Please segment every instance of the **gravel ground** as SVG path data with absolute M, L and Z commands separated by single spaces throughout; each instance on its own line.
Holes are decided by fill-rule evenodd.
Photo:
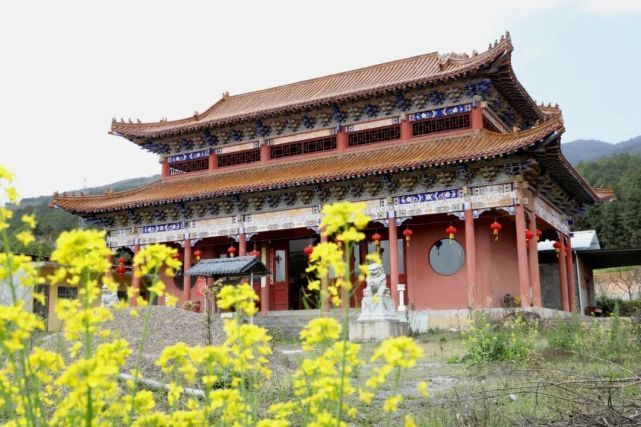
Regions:
M 204 315 L 182 309 L 163 306 L 153 306 L 150 313 L 148 335 L 142 356 L 141 367 L 144 376 L 153 379 L 162 380 L 162 373 L 155 363 L 163 348 L 178 342 L 183 342 L 190 346 L 207 344 L 207 329 Z M 131 317 L 129 310 L 113 311 L 114 320 L 104 324 L 104 329 L 112 330 L 112 338 L 121 337 L 127 340 L 134 351 L 127 361 L 123 370 L 127 372 L 135 366 L 136 350 L 141 340 L 144 322 L 144 309 L 139 309 L 139 317 Z M 272 378 L 278 378 L 295 368 L 295 363 L 286 355 L 274 348 L 274 354 L 269 357 Z M 225 333 L 223 327 L 223 320 L 218 316 L 212 316 L 211 329 L 212 345 L 221 345 L 225 339 Z M 63 352 L 64 347 L 61 333 L 54 333 L 44 338 L 43 345 L 48 348 Z

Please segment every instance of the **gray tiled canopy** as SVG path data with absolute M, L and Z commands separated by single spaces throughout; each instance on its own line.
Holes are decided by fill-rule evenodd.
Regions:
M 205 259 L 189 269 L 186 274 L 190 276 L 222 277 L 225 276 L 238 276 L 254 274 L 271 274 L 265 265 L 261 262 L 259 258 L 252 256 L 238 256 L 240 257 L 228 258 Z

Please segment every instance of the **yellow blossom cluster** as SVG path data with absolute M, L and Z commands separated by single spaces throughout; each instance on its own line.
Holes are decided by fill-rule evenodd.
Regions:
M 61 425 L 199 426 L 203 425 L 276 427 L 297 426 L 344 426 L 358 419 L 358 404 L 371 404 L 377 390 L 391 375 L 395 375 L 393 392 L 381 405 L 388 417 L 403 401 L 396 388 L 401 371 L 414 366 L 422 351 L 411 338 L 401 337 L 384 341 L 371 359 L 372 364 L 382 362 L 360 390 L 354 384 L 359 370 L 365 363 L 360 355 L 361 345 L 347 341 L 348 315 L 342 323 L 330 317 L 314 319 L 300 333 L 301 342 L 306 355 L 293 376 L 293 399 L 275 403 L 266 410 L 269 418 L 259 419 L 260 394 L 271 374 L 268 357 L 272 354 L 272 341 L 266 329 L 253 324 L 258 298 L 250 285 L 224 286 L 217 294 L 218 307 L 235 311 L 235 316 L 225 321 L 226 340 L 220 345 L 192 346 L 179 342 L 163 349 L 156 363 L 166 377 L 167 385 L 154 392 L 140 386 L 143 380 L 140 365 L 148 335 L 150 310 L 155 297 L 172 298 L 160 277 L 161 272 L 171 277 L 180 266 L 174 255 L 176 250 L 160 245 L 147 245 L 133 259 L 136 275 L 150 277 L 150 302 L 136 297 L 145 322 L 141 338 L 133 349 L 126 340 L 112 337 L 103 327 L 112 317 L 111 310 L 99 305 L 102 285 L 114 290 L 118 285 L 106 274 L 111 268 L 104 232 L 93 230 L 77 230 L 60 234 L 52 259 L 62 265 L 50 278 L 51 283 L 63 283 L 78 287 L 78 299 L 58 301 L 56 312 L 63 322 L 69 353 L 64 355 L 33 345 L 35 334 L 44 329 L 44 324 L 36 315 L 25 310 L 24 303 L 17 297 L 20 287 L 35 285 L 38 276 L 28 257 L 12 254 L 8 249 L 0 253 L 0 282 L 11 290 L 13 303 L 0 308 L 0 418 L 10 426 Z M 310 271 L 320 278 L 309 287 L 323 288 L 335 305 L 352 289 L 348 260 L 354 244 L 364 238 L 362 231 L 370 219 L 364 215 L 362 204 L 337 203 L 323 207 L 323 231 L 333 242 L 319 244 L 312 253 Z M 17 191 L 8 185 L 14 177 L 0 165 L 0 183 L 5 200 L 18 204 Z M 35 217 L 26 215 L 21 218 L 25 230 L 19 239 L 26 245 L 34 239 L 31 232 L 37 225 Z M 12 210 L 0 206 L 0 237 L 5 237 Z M 130 377 L 122 377 L 127 360 L 136 361 Z M 427 396 L 427 383 L 421 381 L 416 388 L 421 395 Z M 407 427 L 417 425 L 409 414 L 404 420 Z M 363 279 L 368 270 L 359 268 L 359 278 Z M 330 286 L 327 281 L 329 274 L 335 276 Z

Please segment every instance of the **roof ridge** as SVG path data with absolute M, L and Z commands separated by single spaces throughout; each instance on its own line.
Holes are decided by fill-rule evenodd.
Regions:
M 483 58 L 490 56 L 497 51 L 505 49 L 512 49 L 511 38 L 508 32 L 499 40 L 495 40 L 494 46 L 491 43 L 488 49 L 480 53 L 473 54 L 465 58 L 450 57 L 444 62 L 440 62 L 441 55 L 445 57 L 452 55 L 452 52 L 442 54 L 437 51 L 384 62 L 367 66 L 297 81 L 274 86 L 262 89 L 231 95 L 226 94 L 203 112 L 194 115 L 190 117 L 168 121 L 145 122 L 139 123 L 129 123 L 119 122 L 114 119 L 112 122 L 112 129 L 113 133 L 121 133 L 117 131 L 113 131 L 113 124 L 123 125 L 127 128 L 132 129 L 153 125 L 178 125 L 192 122 L 197 122 L 203 119 L 203 122 L 207 122 L 207 116 L 212 113 L 227 100 L 236 99 L 246 96 L 267 93 L 275 90 L 307 84 L 326 79 L 330 79 L 339 76 L 346 76 L 367 71 L 372 69 L 410 62 L 422 58 L 435 57 L 443 67 L 447 67 L 452 61 L 458 66 L 463 66 Z

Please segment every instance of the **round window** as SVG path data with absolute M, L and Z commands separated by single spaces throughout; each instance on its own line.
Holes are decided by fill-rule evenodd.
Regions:
M 442 275 L 450 275 L 454 274 L 460 270 L 464 263 L 465 257 L 464 250 L 461 244 L 457 241 L 453 239 L 442 239 L 435 242 L 431 248 L 429 254 L 429 261 L 430 265 L 435 272 Z

